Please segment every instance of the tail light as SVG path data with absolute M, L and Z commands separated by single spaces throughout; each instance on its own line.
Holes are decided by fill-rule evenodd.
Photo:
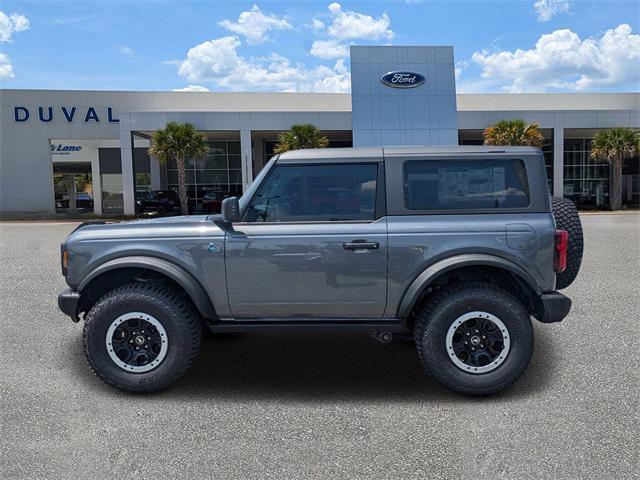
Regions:
M 555 233 L 554 261 L 554 268 L 555 272 L 560 273 L 565 272 L 567 265 L 568 234 L 567 230 L 556 230 Z

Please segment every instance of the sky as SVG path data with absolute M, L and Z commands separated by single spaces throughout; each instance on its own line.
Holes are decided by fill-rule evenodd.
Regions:
M 169 91 L 173 90 L 250 91 L 350 92 L 349 45 L 453 45 L 458 93 L 505 92 L 611 92 L 640 91 L 640 1 L 573 0 L 447 1 L 424 0 L 370 1 L 180 1 L 160 0 L 60 1 L 4 0 L 0 4 L 0 87 L 9 88 Z

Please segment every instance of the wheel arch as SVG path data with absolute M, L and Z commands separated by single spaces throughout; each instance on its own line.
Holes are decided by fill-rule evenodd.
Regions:
M 501 272 L 515 279 L 518 284 L 537 296 L 541 295 L 542 291 L 534 279 L 521 267 L 509 260 L 495 255 L 474 253 L 456 255 L 440 260 L 426 268 L 421 274 L 417 276 L 404 293 L 398 309 L 397 318 L 406 318 L 410 316 L 416 306 L 432 285 L 444 276 L 459 271 L 468 270 L 474 267 Z M 526 303 L 531 311 L 536 311 L 538 307 L 534 299 L 527 299 Z
M 190 299 L 203 318 L 212 319 L 217 317 L 214 306 L 202 285 L 188 272 L 181 267 L 163 259 L 145 256 L 129 256 L 110 260 L 98 266 L 85 277 L 77 287 L 78 292 L 85 297 L 85 303 L 91 303 L 98 299 L 93 297 L 100 296 L 95 292 L 105 292 L 111 289 L 111 285 L 117 286 L 125 280 L 132 281 L 144 276 L 153 279 L 166 279 L 178 286 Z

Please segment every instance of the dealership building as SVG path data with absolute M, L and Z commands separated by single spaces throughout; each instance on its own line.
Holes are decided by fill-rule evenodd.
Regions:
M 210 150 L 207 157 L 187 162 L 188 193 L 196 207 L 208 192 L 240 195 L 273 154 L 279 133 L 295 124 L 311 123 L 320 129 L 334 147 L 366 146 L 482 144 L 482 130 L 499 120 L 519 118 L 539 125 L 545 137 L 544 154 L 550 188 L 554 195 L 568 197 L 584 208 L 605 207 L 608 203 L 610 166 L 589 158 L 591 140 L 599 130 L 612 127 L 640 128 L 640 93 L 564 94 L 456 94 L 453 47 L 384 47 L 351 47 L 351 94 L 289 93 L 259 93 L 0 90 L 1 112 L 0 139 L 0 213 L 93 211 L 102 215 L 135 214 L 136 198 L 149 190 L 177 189 L 177 173 L 175 163 L 161 164 L 147 153 L 151 134 L 169 121 L 191 122 L 209 141 Z M 627 160 L 623 169 L 623 205 L 638 208 L 640 199 L 640 159 Z

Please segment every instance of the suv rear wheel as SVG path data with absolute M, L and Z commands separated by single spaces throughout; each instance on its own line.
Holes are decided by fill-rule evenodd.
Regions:
M 201 321 L 189 301 L 162 282 L 135 282 L 117 288 L 103 296 L 91 309 L 86 318 L 83 334 L 84 350 L 87 361 L 95 374 L 108 384 L 121 390 L 132 392 L 152 392 L 166 388 L 183 376 L 192 364 L 198 352 L 202 334 Z
M 528 312 L 523 304 L 511 294 L 490 284 L 467 283 L 443 289 L 423 305 L 417 315 L 414 332 L 414 338 L 420 359 L 426 371 L 441 384 L 454 391 L 474 395 L 485 395 L 495 393 L 511 386 L 525 371 L 531 358 L 533 347 L 533 331 Z

